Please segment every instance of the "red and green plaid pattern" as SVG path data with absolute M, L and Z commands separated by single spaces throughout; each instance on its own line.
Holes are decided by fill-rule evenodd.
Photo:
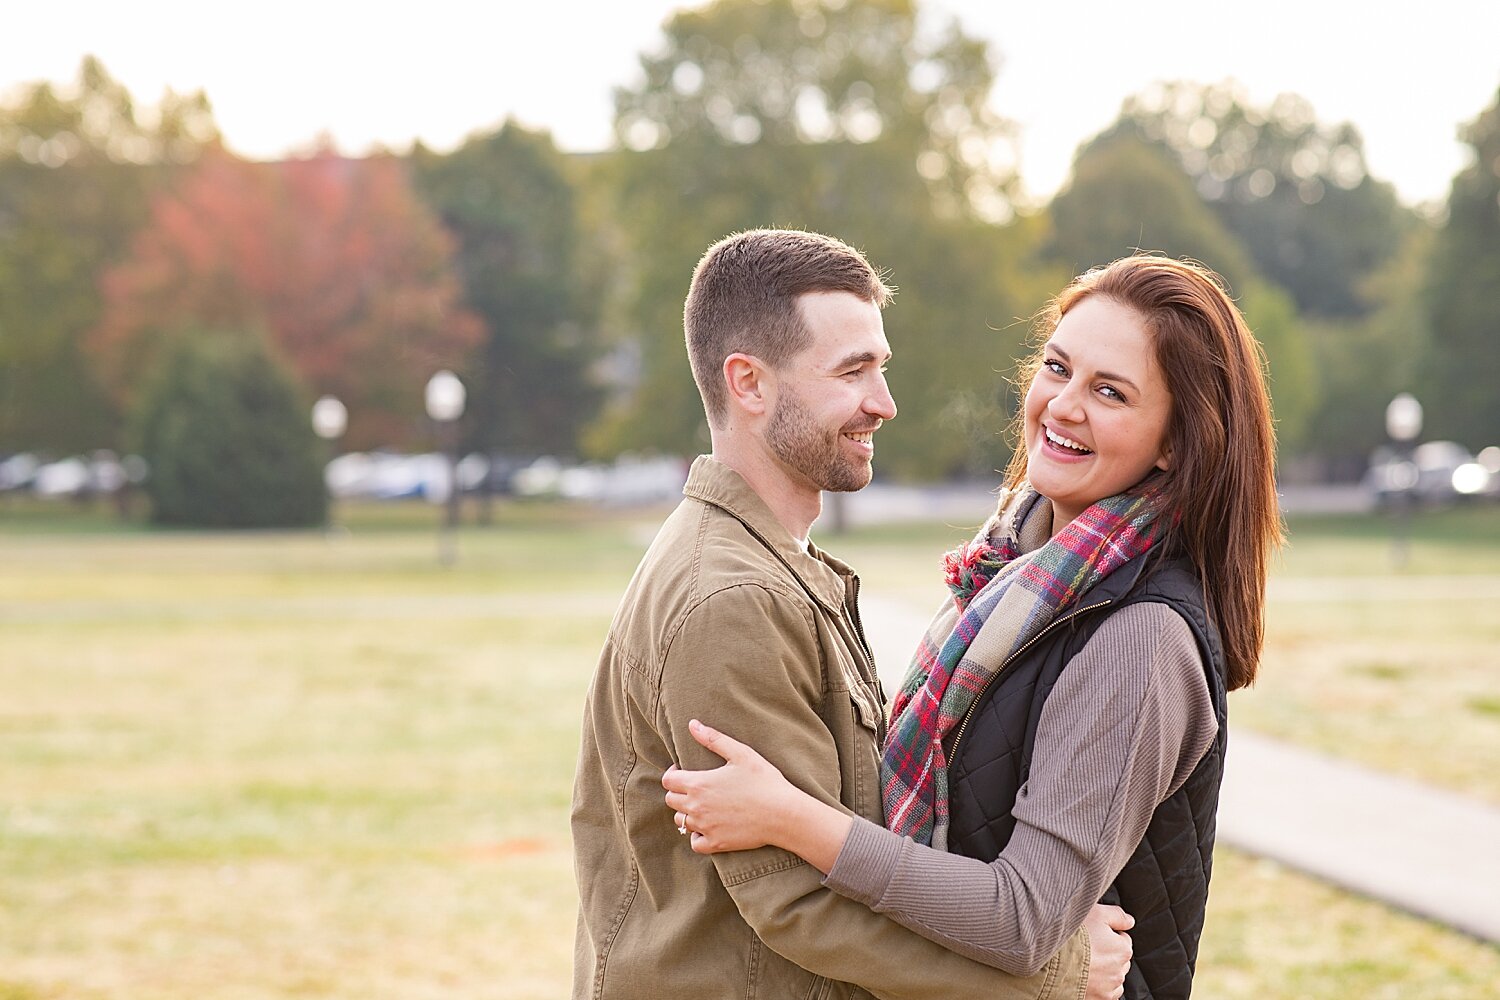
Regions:
M 896 699 L 882 763 L 882 788 L 887 826 L 897 833 L 945 849 L 948 820 L 947 764 L 943 743 L 1005 660 L 1116 568 L 1147 551 L 1155 539 L 1156 503 L 1152 493 L 1118 495 L 1095 503 L 1039 548 L 1023 554 L 1019 540 L 1025 524 L 1032 519 L 1030 535 L 1050 524 L 1052 505 L 1028 486 L 1009 494 L 973 541 L 944 557 L 944 571 L 955 594 L 954 606 L 938 613 L 920 644 Z

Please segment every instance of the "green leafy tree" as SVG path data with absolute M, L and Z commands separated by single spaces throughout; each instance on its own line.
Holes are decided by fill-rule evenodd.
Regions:
M 40 449 L 61 452 L 121 446 L 118 409 L 96 380 L 81 348 L 86 332 L 97 323 L 102 308 L 96 283 L 102 270 L 125 255 L 132 235 L 145 219 L 150 196 L 170 181 L 177 169 L 217 142 L 217 133 L 204 95 L 168 95 L 147 115 L 139 115 L 131 95 L 92 57 L 84 59 L 75 82 L 59 86 L 45 81 L 28 85 L 0 107 L 0 450 Z
M 1097 138 L 1078 153 L 1068 187 L 1057 195 L 1049 209 L 1053 230 L 1050 252 L 1074 273 L 1140 250 L 1199 260 L 1223 276 L 1267 354 L 1282 451 L 1302 448 L 1316 393 L 1316 378 L 1311 347 L 1292 301 L 1283 290 L 1262 278 L 1240 243 L 1199 195 L 1182 167 L 1163 148 L 1127 132 L 1116 131 Z
M 1369 278 L 1396 250 L 1415 217 L 1398 203 L 1392 186 L 1369 176 L 1360 132 L 1350 123 L 1330 125 L 1319 122 L 1309 102 L 1294 94 L 1282 94 L 1267 107 L 1254 107 L 1235 83 L 1209 85 L 1179 82 L 1161 84 L 1127 100 L 1113 132 L 1134 135 L 1170 150 L 1194 181 L 1196 188 L 1249 253 L 1259 273 L 1291 293 L 1300 313 L 1326 317 L 1362 316 L 1371 305 L 1361 294 Z
M 326 493 L 322 477 L 321 446 L 307 420 L 308 402 L 301 396 L 290 373 L 274 364 L 261 341 L 247 334 L 199 333 L 179 340 L 141 396 L 136 417 L 138 447 L 150 470 L 146 485 L 154 520 L 162 524 L 222 528 L 302 527 L 321 523 L 326 517 Z
M 890 378 L 903 414 L 882 434 L 881 471 L 932 476 L 967 469 L 987 449 L 946 423 L 960 407 L 1003 419 L 1001 373 L 1011 368 L 1028 316 L 1039 303 L 1016 263 L 1029 252 L 1002 259 L 1028 227 L 1005 233 L 993 223 L 1010 215 L 1009 127 L 988 106 L 995 68 L 983 43 L 965 36 L 955 23 L 932 38 L 917 33 L 915 6 L 903 0 L 851 4 L 808 0 L 722 0 L 702 9 L 679 12 L 666 25 L 664 46 L 642 59 L 643 83 L 616 93 L 616 132 L 622 148 L 603 171 L 613 195 L 622 247 L 621 322 L 629 388 L 592 435 L 599 450 L 651 447 L 687 453 L 707 447 L 706 429 L 682 343 L 681 308 L 692 268 L 706 246 L 730 232 L 760 226 L 788 226 L 829 232 L 864 250 L 902 289 L 885 319 L 896 357 Z
M 509 122 L 495 132 L 474 136 L 451 154 L 440 155 L 418 147 L 411 156 L 420 192 L 456 240 L 454 261 L 461 277 L 463 305 L 484 325 L 483 337 L 466 367 L 472 388 L 467 419 L 469 446 L 487 452 L 577 454 L 579 429 L 595 414 L 600 394 L 589 370 L 597 358 L 598 282 L 586 273 L 574 184 L 550 137 Z
M 1306 436 L 1309 457 L 1317 459 L 1317 468 L 1325 477 L 1348 480 L 1360 477 L 1374 448 L 1386 441 L 1384 409 L 1398 391 L 1422 391 L 1418 379 L 1431 349 L 1423 294 L 1435 233 L 1427 224 L 1413 227 L 1397 253 L 1369 278 L 1363 294 L 1373 310 L 1358 320 L 1320 320 L 1309 323 L 1309 341 L 1313 346 L 1319 381 L 1316 404 Z
M 1422 397 L 1427 413 L 1425 437 L 1450 437 L 1478 448 L 1500 442 L 1500 308 L 1497 304 L 1497 290 L 1500 286 L 1500 94 L 1460 135 L 1472 152 L 1471 163 L 1454 178 L 1447 205 L 1447 220 L 1437 235 L 1426 282 L 1426 309 L 1432 348 L 1424 374 L 1426 387 Z
M 1132 135 L 1115 133 L 1099 137 L 1079 150 L 1067 186 L 1055 196 L 1049 208 L 1053 231 L 1050 252 L 1074 274 L 1142 249 L 1202 261 L 1224 276 L 1233 288 L 1244 289 L 1255 272 L 1242 246 L 1195 190 L 1192 180 L 1165 149 Z

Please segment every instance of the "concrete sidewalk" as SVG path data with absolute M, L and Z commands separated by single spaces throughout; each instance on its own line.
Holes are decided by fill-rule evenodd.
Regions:
M 854 526 L 917 520 L 946 522 L 960 528 L 975 529 L 995 509 L 998 476 L 988 479 L 915 485 L 878 481 L 855 493 L 826 495 L 828 504 L 841 503 L 849 525 Z M 1373 500 L 1369 493 L 1357 484 L 1315 485 L 1283 485 L 1277 487 L 1282 511 L 1289 514 L 1364 512 L 1373 509 Z
M 1280 863 L 1491 942 L 1500 943 L 1500 809 L 1231 728 L 1219 817 L 1219 842 Z M 861 615 L 888 695 L 894 693 L 927 620 L 926 611 L 868 594 L 861 598 Z
M 1219 817 L 1220 840 L 1230 846 L 1273 860 L 1491 942 L 1500 943 L 1500 808 L 1231 728 Z

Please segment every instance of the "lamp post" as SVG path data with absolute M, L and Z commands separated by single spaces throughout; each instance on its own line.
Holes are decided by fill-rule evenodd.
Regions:
M 1421 403 L 1409 393 L 1403 392 L 1394 397 L 1387 406 L 1385 416 L 1387 434 L 1394 443 L 1395 460 L 1392 465 L 1395 510 L 1394 514 L 1393 561 L 1398 569 L 1406 567 L 1409 559 L 1409 538 L 1412 509 L 1416 500 L 1419 472 L 1412 459 L 1412 443 L 1419 434 L 1422 426 L 1423 414 Z
M 428 416 L 438 425 L 440 442 L 448 460 L 449 489 L 440 537 L 439 559 L 442 565 L 451 565 L 455 560 L 454 534 L 457 525 L 460 486 L 457 473 L 458 451 L 457 421 L 464 411 L 467 393 L 461 381 L 450 371 L 442 370 L 430 377 L 425 390 L 425 406 Z
M 312 406 L 311 421 L 315 434 L 327 443 L 326 450 L 330 464 L 335 455 L 336 446 L 334 442 L 345 432 L 347 424 L 347 410 L 343 403 L 333 395 L 323 395 Z M 335 531 L 335 517 L 334 513 L 335 495 L 329 480 L 329 467 L 326 463 L 323 476 L 328 506 L 326 518 L 328 533 Z

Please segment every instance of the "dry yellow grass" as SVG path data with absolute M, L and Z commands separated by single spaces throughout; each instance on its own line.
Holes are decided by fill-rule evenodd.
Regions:
M 0 963 L 0 1000 L 59 998 L 150 1000 L 302 998 L 548 1000 L 568 993 L 575 902 L 567 816 L 581 700 L 609 616 L 649 532 L 632 522 L 555 521 L 528 513 L 526 521 L 464 534 L 459 567 L 440 571 L 429 532 L 359 531 L 350 536 L 7 535 L 0 570 Z M 1229 998 L 1472 997 L 1500 994 L 1500 951 L 1280 870 L 1226 854 L 1216 877 L 1198 995 Z M 1290 739 L 1357 724 L 1366 714 L 1418 709 L 1357 692 L 1433 690 L 1410 676 L 1358 670 L 1367 650 L 1390 649 L 1390 635 L 1363 636 L 1371 624 L 1296 603 L 1276 621 L 1278 662 L 1254 696 L 1280 708 Z M 941 529 L 873 533 L 832 546 L 866 568 L 870 586 L 896 586 L 929 571 Z M 1468 631 L 1461 615 L 1440 622 L 1455 632 L 1451 655 L 1482 655 L 1488 633 Z M 1325 715 L 1308 706 L 1352 683 L 1359 699 Z M 1460 678 L 1444 703 L 1471 696 Z M 1291 667 L 1301 648 L 1312 666 Z

